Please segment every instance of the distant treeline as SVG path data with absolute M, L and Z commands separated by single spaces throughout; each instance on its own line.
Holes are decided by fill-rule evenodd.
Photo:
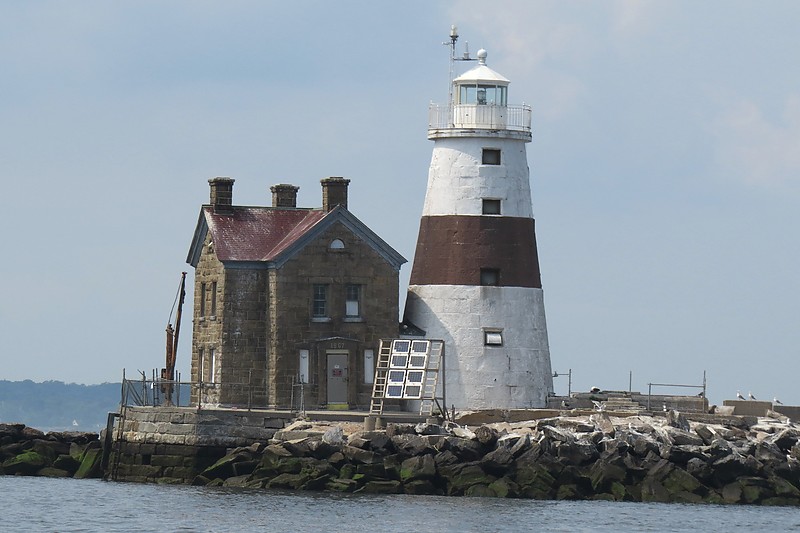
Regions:
M 120 399 L 120 383 L 106 383 L 95 385 L 69 384 L 58 381 L 48 381 L 37 383 L 30 380 L 20 381 L 12 381 L 0 380 L 0 423 L 20 423 L 45 431 L 62 431 L 66 430 L 85 431 L 99 431 L 105 427 L 108 412 L 117 411 Z

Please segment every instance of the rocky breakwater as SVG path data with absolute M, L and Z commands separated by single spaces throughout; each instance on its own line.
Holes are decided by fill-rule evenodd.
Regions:
M 495 423 L 474 427 L 430 425 L 389 425 L 385 431 L 358 431 L 348 434 L 339 426 L 323 428 L 299 420 L 267 443 L 235 448 L 193 480 L 195 485 L 213 485 L 371 493 L 433 494 L 544 499 L 735 503 L 779 505 L 800 505 L 800 427 L 777 415 L 773 418 L 696 416 L 692 420 L 672 411 L 665 417 L 637 416 L 617 417 L 602 413 L 580 416 L 565 416 L 518 423 Z
M 22 424 L 0 424 L 0 474 L 57 477 L 102 478 L 102 451 L 98 434 L 79 432 L 50 432 L 46 433 Z

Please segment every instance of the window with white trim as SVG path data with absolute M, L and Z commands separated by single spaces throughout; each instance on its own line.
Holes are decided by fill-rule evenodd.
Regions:
M 328 284 L 313 284 L 313 292 L 312 315 L 315 318 L 324 318 L 328 316 Z
M 360 304 L 361 296 L 361 285 L 355 284 L 347 284 L 345 288 L 345 316 L 349 318 L 357 318 L 361 316 L 361 308 Z
M 482 201 L 482 214 L 487 215 L 497 215 L 501 214 L 501 200 L 495 199 L 484 198 Z
M 484 330 L 484 344 L 487 346 L 503 346 L 503 335 L 501 330 L 495 330 Z

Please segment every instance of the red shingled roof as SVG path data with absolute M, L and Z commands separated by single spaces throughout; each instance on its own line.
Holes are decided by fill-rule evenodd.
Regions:
M 318 209 L 282 209 L 259 207 L 234 207 L 232 215 L 215 214 L 211 207 L 205 205 L 203 209 L 218 259 L 222 261 L 271 261 L 325 217 L 326 213 Z

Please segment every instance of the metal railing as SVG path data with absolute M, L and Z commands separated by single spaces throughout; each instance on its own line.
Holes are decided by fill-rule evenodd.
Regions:
M 681 384 L 655 383 L 648 383 L 647 408 L 648 410 L 652 410 L 651 402 L 654 396 L 664 398 L 664 395 L 653 395 L 652 393 L 653 387 L 678 388 L 686 388 L 700 390 L 700 391 L 696 397 L 695 395 L 697 406 L 691 407 L 698 412 L 705 412 L 706 408 L 707 390 L 706 373 L 704 370 L 702 383 L 701 385 Z M 692 397 L 684 397 L 688 399 Z
M 266 395 L 263 384 L 245 383 L 216 383 L 201 381 L 194 382 L 180 381 L 179 374 L 177 380 L 167 380 L 156 377 L 155 372 L 153 378 L 147 379 L 141 371 L 141 379 L 128 379 L 123 375 L 121 394 L 121 407 L 142 406 L 161 406 L 206 408 L 225 407 L 243 408 L 248 410 L 267 407 Z M 273 409 L 283 409 L 303 412 L 305 408 L 304 401 L 304 386 L 296 380 L 291 383 L 290 401 L 288 405 L 269 406 Z
M 459 128 L 472 129 L 505 130 L 523 132 L 531 132 L 532 109 L 527 105 L 503 106 L 495 105 L 461 104 L 451 105 L 431 104 L 429 108 L 429 130 L 435 130 Z

